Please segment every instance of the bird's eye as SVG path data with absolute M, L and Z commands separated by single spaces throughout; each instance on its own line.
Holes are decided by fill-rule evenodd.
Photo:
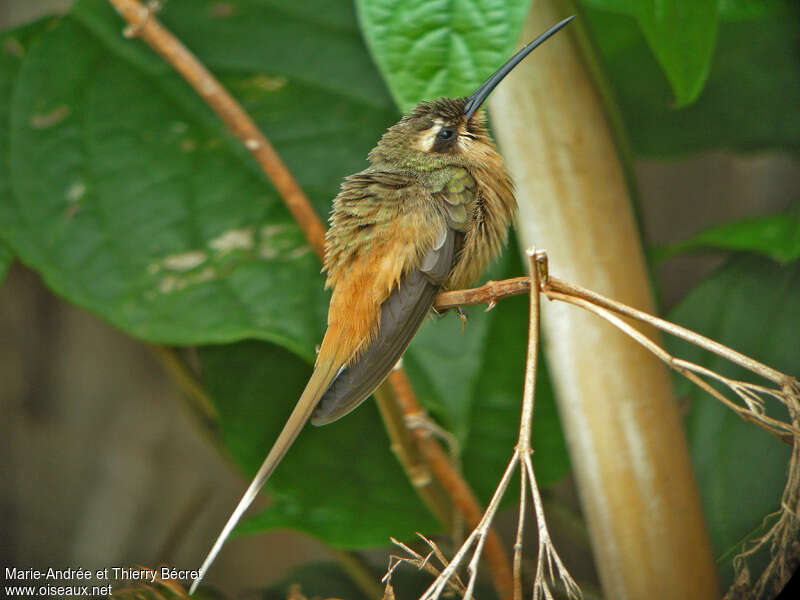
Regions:
M 454 137 L 455 133 L 455 129 L 448 127 L 441 129 L 436 137 L 441 140 L 450 140 Z

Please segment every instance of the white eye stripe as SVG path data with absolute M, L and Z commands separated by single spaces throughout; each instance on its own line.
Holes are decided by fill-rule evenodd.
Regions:
M 429 152 L 431 151 L 436 140 L 436 136 L 438 135 L 438 130 L 436 127 L 432 127 L 422 134 L 418 140 L 417 149 L 425 152 Z
M 451 123 L 446 122 L 441 119 L 432 119 L 432 126 L 420 134 L 415 145 L 416 149 L 425 152 L 431 152 L 438 139 L 450 142 L 455 140 L 456 137 L 464 137 L 474 139 L 473 135 L 462 131 L 458 126 Z M 452 130 L 453 134 L 449 139 L 439 138 L 441 131 L 447 129 Z

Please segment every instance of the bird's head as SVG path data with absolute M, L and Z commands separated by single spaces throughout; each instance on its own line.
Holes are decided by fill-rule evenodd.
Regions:
M 452 165 L 469 167 L 484 164 L 487 159 L 497 155 L 497 150 L 487 131 L 483 114 L 479 109 L 497 84 L 523 59 L 534 49 L 575 18 L 570 16 L 552 27 L 525 46 L 507 61 L 469 96 L 458 98 L 443 98 L 419 103 L 397 123 L 388 129 L 369 156 L 371 163 L 388 163 L 400 168 L 426 171 Z

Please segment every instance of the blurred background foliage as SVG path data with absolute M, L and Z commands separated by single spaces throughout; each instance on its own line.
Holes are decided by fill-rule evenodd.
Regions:
M 15 261 L 36 274 L 50 291 L 140 341 L 180 348 L 216 410 L 204 430 L 247 477 L 256 470 L 305 383 L 325 321 L 327 299 L 318 262 L 272 187 L 246 152 L 187 85 L 144 44 L 121 37 L 122 22 L 105 0 L 50 3 L 64 11 L 7 29 L 0 36 L 0 281 Z M 669 0 L 657 4 L 643 0 L 584 0 L 573 6 L 590 36 L 621 126 L 618 134 L 636 162 L 644 240 L 651 249 L 655 280 L 667 308 L 684 296 L 667 316 L 787 372 L 798 375 L 800 316 L 800 185 L 800 9 L 790 0 Z M 467 94 L 513 50 L 529 1 L 437 2 L 386 0 L 328 1 L 168 0 L 158 17 L 216 74 L 261 126 L 323 217 L 343 176 L 364 168 L 367 153 L 387 126 L 419 99 Z M 243 525 L 245 532 L 291 528 L 337 548 L 366 549 L 439 528 L 415 495 L 390 451 L 376 410 L 371 403 L 328 428 L 306 430 L 268 486 L 269 508 Z M 512 449 L 521 395 L 527 301 L 508 299 L 489 314 L 473 308 L 465 332 L 452 314 L 425 324 L 403 360 L 422 402 L 458 439 L 464 473 L 483 502 L 488 498 Z M 687 432 L 720 572 L 727 580 L 731 551 L 778 505 L 789 450 L 697 392 L 679 387 L 687 403 Z M 538 475 L 558 505 L 576 508 L 568 482 L 568 459 L 546 375 L 538 387 L 534 439 Z M 120 552 L 128 562 L 198 561 L 232 503 L 224 500 L 216 513 L 194 507 L 182 528 L 202 531 L 166 544 L 167 557 Z M 29 411 L 28 393 L 42 394 L 29 366 L 12 359 L 7 369 L 23 373 L 20 384 L 5 391 L 4 405 Z M 6 562 L 92 560 L 101 553 L 36 554 L 36 532 L 26 554 L 12 545 Z M 523 273 L 514 242 L 486 277 L 496 279 Z M 15 267 L 0 299 L 13 307 L 15 289 L 32 285 L 21 267 Z M 53 344 L 45 335 L 24 357 L 33 361 L 53 360 Z M 17 509 L 21 491 L 4 489 L 9 515 L 48 507 Z M 95 370 L 105 354 L 90 343 L 81 365 Z M 16 24 L 33 3 L 21 3 L 2 17 Z M 6 319 L 8 345 L 26 335 Z M 28 439 L 13 419 L 8 444 Z M 159 414 L 164 385 L 149 405 Z M 40 463 L 11 461 L 18 473 Z M 698 354 L 692 359 L 718 369 L 711 357 Z M 87 512 L 88 530 L 105 528 Z M 49 481 L 33 492 L 69 484 Z M 229 477 L 230 499 L 241 485 Z

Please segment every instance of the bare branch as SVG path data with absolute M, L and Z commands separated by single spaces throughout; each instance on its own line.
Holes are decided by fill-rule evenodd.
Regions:
M 411 431 L 431 470 L 440 482 L 470 527 L 478 526 L 481 521 L 481 508 L 472 491 L 450 461 L 439 443 L 434 440 L 424 427 L 414 427 Z M 499 535 L 487 526 L 487 553 L 485 557 L 495 586 L 501 598 L 511 599 L 513 595 L 513 579 L 510 564 Z M 393 387 L 401 410 L 407 419 L 424 414 L 416 399 L 406 374 L 401 370 L 395 370 L 389 376 L 389 380 Z
M 521 468 L 522 493 L 514 557 L 514 598 L 519 599 L 522 595 L 521 569 L 526 483 L 529 479 L 539 528 L 539 560 L 534 588 L 534 598 L 552 598 L 544 563 L 546 562 L 550 582 L 555 581 L 557 577 L 562 580 L 569 596 L 577 599 L 580 595 L 580 590 L 564 567 L 550 540 L 531 460 L 531 436 L 538 351 L 539 319 L 539 291 L 530 293 L 529 341 L 526 362 L 523 402 L 518 441 L 510 460 L 486 510 L 478 524 L 463 543 L 447 566 L 442 571 L 419 600 L 437 600 L 470 552 L 472 556 L 466 566 L 469 576 L 462 600 L 472 600 L 477 574 L 477 565 L 492 522 L 495 517 L 501 500 L 517 467 Z M 544 255 L 531 250 L 529 254 L 531 262 L 531 285 L 528 289 L 539 290 L 540 265 Z

